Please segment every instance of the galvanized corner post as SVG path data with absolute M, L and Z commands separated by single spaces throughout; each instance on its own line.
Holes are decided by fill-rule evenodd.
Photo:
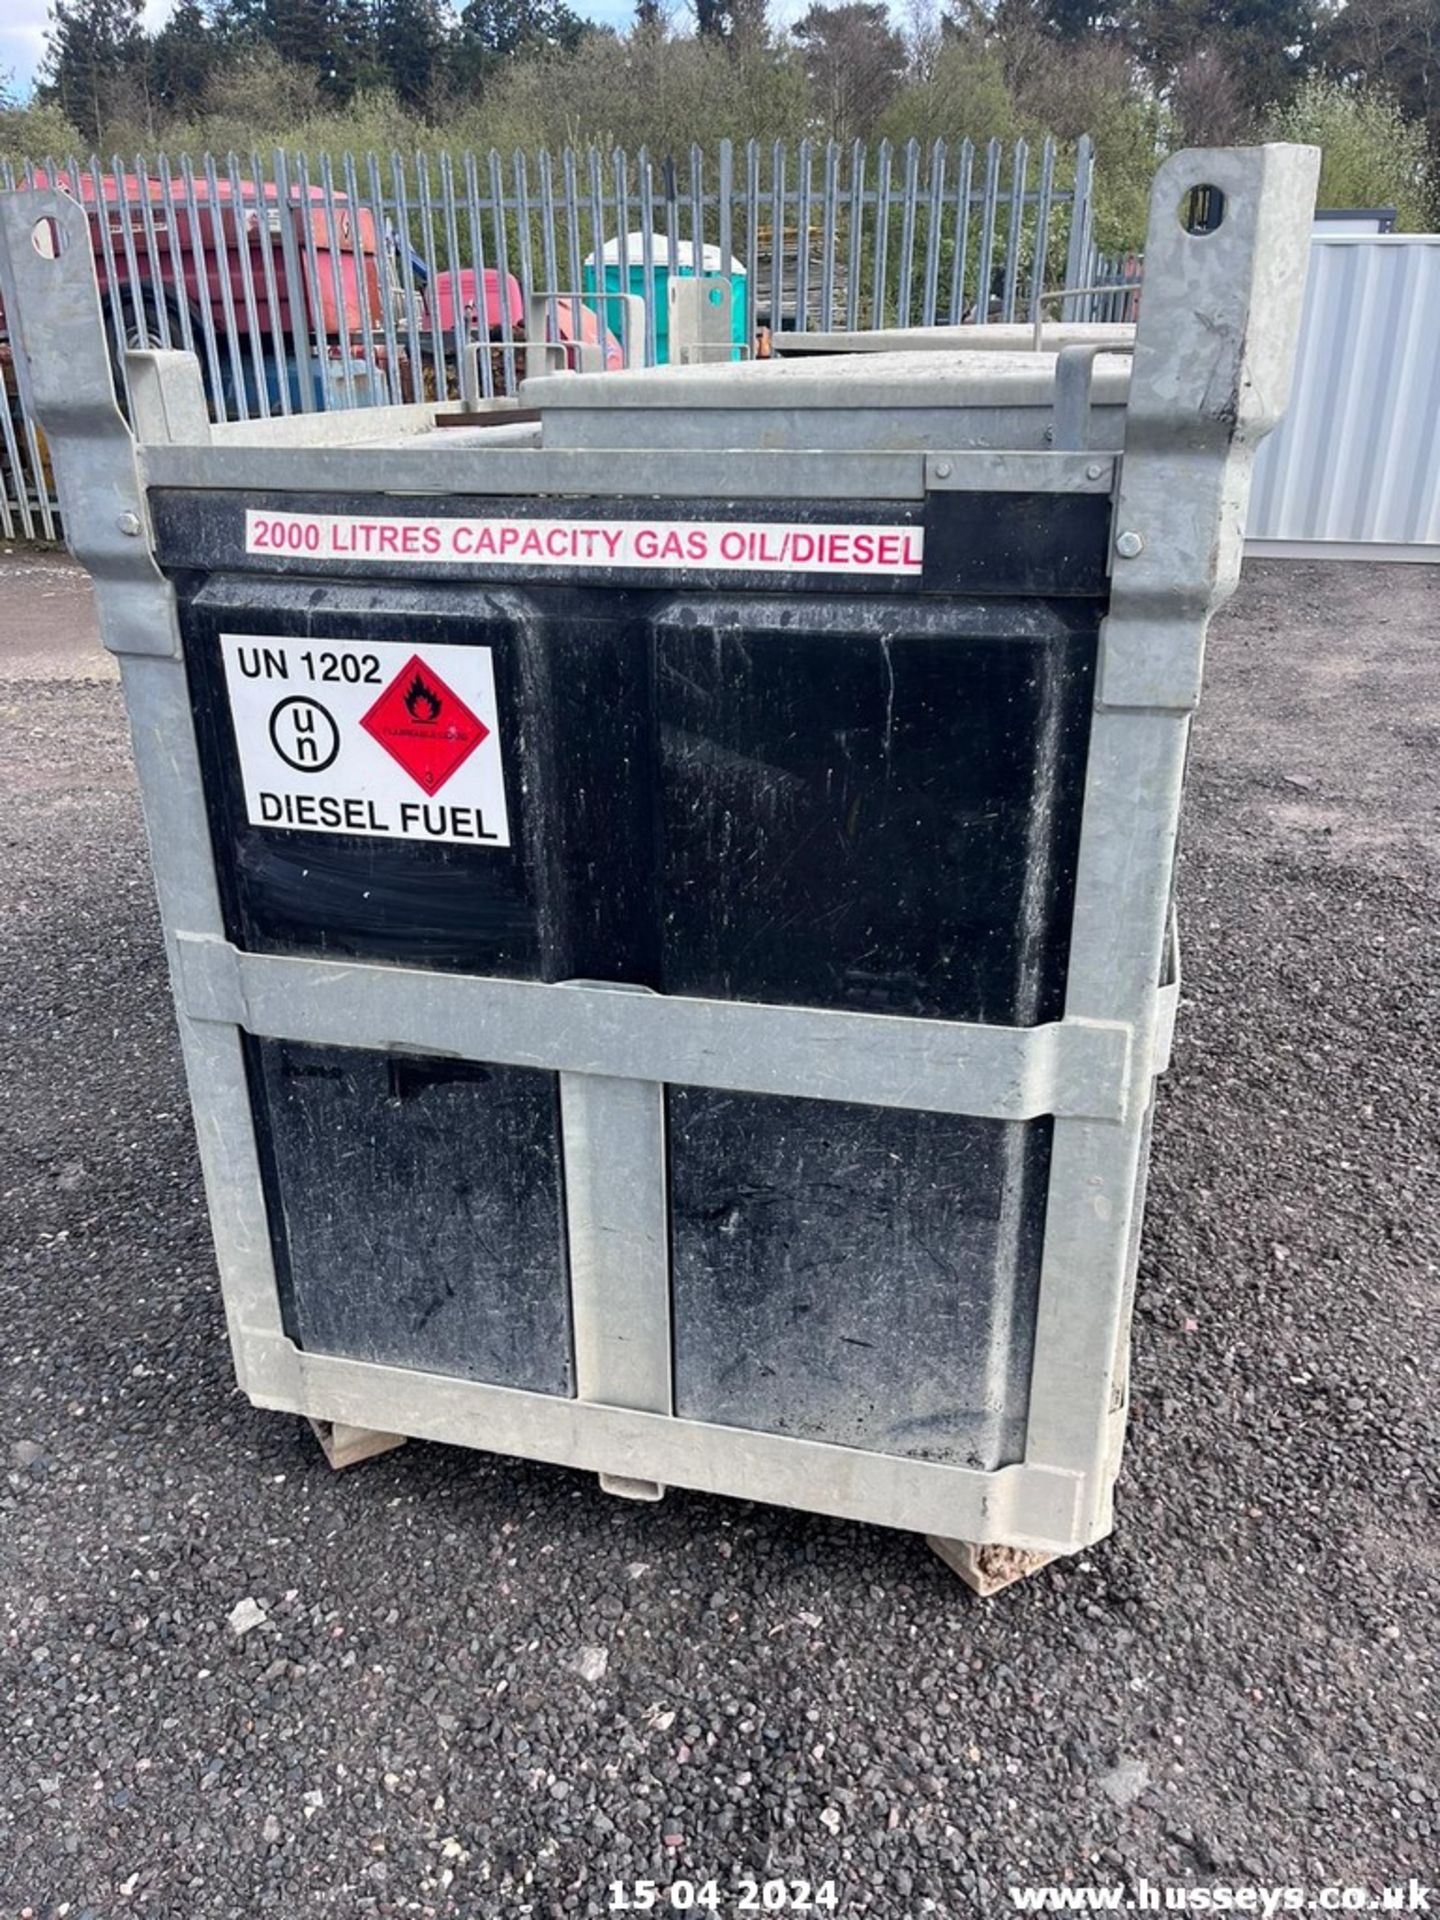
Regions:
M 1141 1200 L 1140 1169 L 1153 1085 L 1166 1046 L 1167 944 L 1180 800 L 1191 714 L 1198 701 L 1207 622 L 1238 579 L 1251 464 L 1257 444 L 1284 409 L 1299 324 L 1318 162 L 1314 148 L 1270 147 L 1180 153 L 1161 166 L 1152 193 L 1142 297 L 1113 535 L 1111 600 L 1102 629 L 1068 980 L 1066 1017 L 1125 1022 L 1135 1035 L 1129 1102 L 1121 1121 L 1056 1118 L 1026 1458 L 1029 1464 L 1087 1461 L 1083 1519 L 1088 1538 L 1110 1529 L 1113 1467 L 1125 1425 L 1124 1365 Z M 1185 212 L 1194 188 L 1223 194 L 1223 216 L 1211 232 L 1188 232 Z
M 180 988 L 179 930 L 218 944 L 224 937 L 173 591 L 156 566 L 134 440 L 117 407 L 92 261 L 88 217 L 74 198 L 53 189 L 0 194 L 0 285 L 25 401 L 51 443 L 67 543 L 98 584 L 96 599 L 104 645 L 119 657 L 197 1133 L 200 1157 L 219 1255 L 230 1338 L 240 1385 L 255 1391 L 257 1343 L 264 1347 L 267 1379 L 293 1350 L 284 1336 L 238 1027 L 192 1018 Z M 146 354 L 134 401 L 152 431 L 171 429 L 192 440 L 202 431 L 204 410 L 196 364 L 187 354 Z

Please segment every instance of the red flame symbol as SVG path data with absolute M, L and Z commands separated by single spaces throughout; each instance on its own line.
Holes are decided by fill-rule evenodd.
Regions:
M 417 671 L 403 696 L 404 705 L 414 720 L 429 723 L 438 719 L 442 705 L 441 697 L 422 677 Z

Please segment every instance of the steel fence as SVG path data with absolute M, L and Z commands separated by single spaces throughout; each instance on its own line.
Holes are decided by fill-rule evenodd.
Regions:
M 1140 290 L 1143 279 L 1143 256 L 1134 252 L 1112 257 L 1093 245 L 1087 249 L 1079 278 L 1069 284 L 1087 289 L 1066 300 L 1066 317 L 1091 322 L 1134 324 L 1138 320 Z
M 527 154 L 301 155 L 45 159 L 0 169 L 0 187 L 61 184 L 88 205 L 102 304 L 120 379 L 127 346 L 179 347 L 197 354 L 212 415 L 240 419 L 450 395 L 477 400 L 515 385 L 530 296 L 548 293 L 546 333 L 561 364 L 653 363 L 666 357 L 664 277 L 670 272 L 729 272 L 736 292 L 736 355 L 757 350 L 766 330 L 1027 319 L 1051 289 L 1093 283 L 1091 142 L 1083 137 L 1072 146 L 937 141 L 932 144 L 730 143 L 675 159 L 591 148 Z M 6 386 L 0 413 L 0 534 L 54 539 L 55 509 L 45 453 L 1 346 Z M 631 341 L 624 291 L 646 295 L 644 326 Z

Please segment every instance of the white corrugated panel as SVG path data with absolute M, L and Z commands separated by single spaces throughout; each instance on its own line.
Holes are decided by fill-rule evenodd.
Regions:
M 1247 530 L 1250 552 L 1304 548 L 1318 554 L 1366 549 L 1368 557 L 1440 560 L 1440 235 L 1356 236 L 1324 235 L 1314 239 L 1292 400 L 1282 424 L 1259 451 Z

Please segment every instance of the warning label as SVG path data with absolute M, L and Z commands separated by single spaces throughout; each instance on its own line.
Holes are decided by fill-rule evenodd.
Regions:
M 490 733 L 490 729 L 418 654 L 411 658 L 360 723 L 429 794 L 437 792 Z
M 487 565 L 679 572 L 728 572 L 815 575 L 917 576 L 923 572 L 923 529 L 909 526 L 745 522 L 564 520 L 529 518 L 441 518 L 335 515 L 246 510 L 246 553 L 330 561 L 383 559 L 481 567 Z
M 226 680 L 250 823 L 273 828 L 501 847 L 510 845 L 492 656 L 489 648 L 324 639 L 221 635 Z

